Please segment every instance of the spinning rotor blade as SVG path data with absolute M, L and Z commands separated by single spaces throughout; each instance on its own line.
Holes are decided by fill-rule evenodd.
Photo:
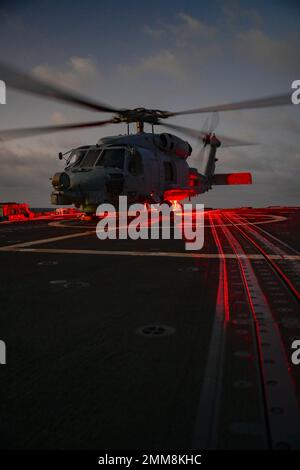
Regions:
M 200 163 L 204 164 L 205 149 L 206 147 L 205 138 L 211 131 L 213 127 L 214 131 L 219 121 L 219 115 L 216 111 L 214 114 L 217 116 L 217 120 L 215 117 L 214 123 L 212 117 L 213 116 L 208 116 L 205 121 L 202 127 L 201 132 L 201 138 L 199 139 L 199 143 L 201 143 L 201 146 L 197 148 L 195 153 L 196 153 L 195 161 L 199 164 Z
M 215 131 L 218 125 L 220 120 L 219 116 L 219 112 L 217 111 L 216 111 L 212 113 L 211 118 L 209 130 L 210 134 L 211 133 Z
M 110 119 L 112 120 L 98 121 L 83 123 L 67 124 L 37 127 L 25 128 L 13 129 L 0 131 L 0 142 L 5 141 L 37 135 L 44 134 L 61 131 L 71 130 L 83 128 L 98 127 L 104 126 L 108 124 L 116 123 L 115 119 Z
M 178 125 L 170 123 L 162 122 L 159 124 L 167 128 L 171 129 L 175 131 L 181 132 L 189 136 L 199 140 L 202 140 L 206 133 L 202 131 L 198 130 L 200 131 L 194 129 Z
M 203 130 L 200 131 L 182 126 L 167 123 L 163 122 L 164 123 L 159 123 L 165 127 L 172 129 L 179 132 L 185 133 L 185 134 L 202 141 L 202 140 L 208 132 L 204 132 Z M 222 147 L 230 147 L 241 146 L 256 145 L 256 143 L 249 142 L 228 137 L 224 136 L 218 134 L 217 136 L 220 141 L 221 141 Z M 205 122 L 204 127 L 206 124 Z
M 195 114 L 201 113 L 205 113 L 217 111 L 226 111 L 248 109 L 264 108 L 268 107 L 281 106 L 291 104 L 291 94 L 289 93 L 287 94 L 277 95 L 265 97 L 233 103 L 218 105 L 204 107 L 196 109 L 180 111 L 181 112 L 170 112 L 168 116 L 169 117 L 180 115 Z
M 219 123 L 219 112 L 216 111 L 211 114 L 211 116 L 208 116 L 205 121 L 201 129 L 202 136 L 203 135 L 205 135 L 211 133 L 215 131 Z
M 19 71 L 12 67 L 2 63 L 0 63 L 0 79 L 5 81 L 7 86 L 17 90 L 48 98 L 83 107 L 100 112 L 108 112 L 117 113 L 118 110 L 108 105 L 93 100 L 51 84 Z

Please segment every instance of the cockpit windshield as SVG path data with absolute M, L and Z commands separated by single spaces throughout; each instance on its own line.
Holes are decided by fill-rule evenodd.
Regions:
M 122 169 L 124 168 L 125 152 L 125 148 L 110 148 L 104 150 L 100 158 L 97 163 L 97 166 L 116 168 Z
M 74 167 L 78 165 L 79 164 L 86 153 L 87 151 L 86 147 L 85 149 L 76 149 L 72 150 L 68 159 L 67 163 L 67 167 Z

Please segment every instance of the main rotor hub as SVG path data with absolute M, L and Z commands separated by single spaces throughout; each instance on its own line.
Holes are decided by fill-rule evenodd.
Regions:
M 136 108 L 131 110 L 127 109 L 123 110 L 118 113 L 118 117 L 115 119 L 119 119 L 119 122 L 131 123 L 134 122 L 146 122 L 152 124 L 159 124 L 159 119 L 163 119 L 169 117 L 170 113 L 166 111 L 159 110 L 155 110 L 143 108 Z

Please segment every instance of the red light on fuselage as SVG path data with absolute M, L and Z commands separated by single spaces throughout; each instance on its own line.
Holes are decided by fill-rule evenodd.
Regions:
M 187 198 L 191 195 L 192 195 L 190 191 L 188 190 L 175 189 L 171 190 L 166 190 L 164 193 L 164 200 L 172 202 L 175 201 L 180 201 Z

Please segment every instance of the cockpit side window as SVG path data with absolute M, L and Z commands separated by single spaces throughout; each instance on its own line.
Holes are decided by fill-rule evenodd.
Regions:
M 127 168 L 128 166 L 128 171 L 134 175 L 138 175 L 143 174 L 143 165 L 142 158 L 139 152 L 135 150 L 134 151 L 133 153 L 129 153 L 128 157 L 128 161 Z
M 125 150 L 124 148 L 112 148 L 104 150 L 100 158 L 97 163 L 97 166 L 116 168 L 122 169 L 124 168 Z
M 94 166 L 95 163 L 98 158 L 100 151 L 100 149 L 90 149 L 86 154 L 82 160 L 80 164 L 81 167 L 90 167 Z

